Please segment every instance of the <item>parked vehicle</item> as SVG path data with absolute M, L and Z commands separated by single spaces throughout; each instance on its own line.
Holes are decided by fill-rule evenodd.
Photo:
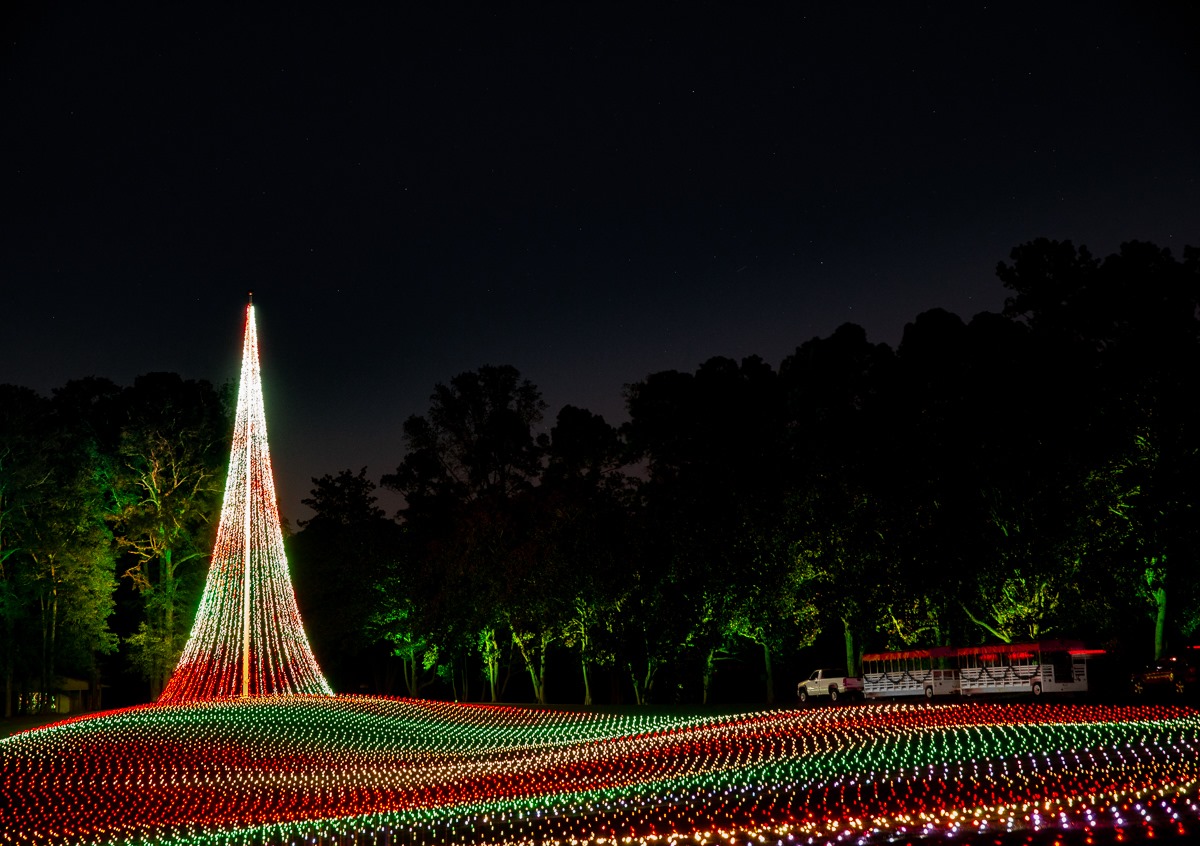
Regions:
M 1130 688 L 1135 695 L 1142 695 L 1154 692 L 1169 692 L 1180 696 L 1191 690 L 1197 690 L 1198 672 L 1195 654 L 1184 654 L 1165 657 L 1132 674 Z
M 957 651 L 952 647 L 935 647 L 937 648 L 868 654 L 863 656 L 864 680 L 864 694 L 866 698 L 915 696 L 931 699 L 935 696 L 959 692 L 959 671 L 957 661 Z
M 940 647 L 923 650 L 867 654 L 863 656 L 863 687 L 866 698 L 920 696 L 927 699 L 946 694 L 975 695 L 1001 693 L 1007 694 L 1022 693 L 1039 696 L 1045 693 L 1084 692 L 1088 690 L 1088 662 L 1091 657 L 1102 654 L 1104 650 L 1088 649 L 1075 641 L 1042 641 L 1038 642 L 965 647 Z
M 797 688 L 797 698 L 803 704 L 811 697 L 827 696 L 831 702 L 835 702 L 842 697 L 855 694 L 861 694 L 863 689 L 862 679 L 845 675 L 844 671 L 831 669 L 818 669 L 813 672 L 809 678 L 798 683 Z

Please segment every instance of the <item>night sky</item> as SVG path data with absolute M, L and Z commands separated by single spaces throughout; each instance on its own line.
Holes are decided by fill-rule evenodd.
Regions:
M 964 316 L 1002 307 L 1004 292 L 993 271 L 1013 246 L 1040 236 L 1074 240 L 1105 256 L 1127 239 L 1148 239 L 1175 251 L 1200 242 L 1200 19 L 1187 3 L 796 3 L 745 10 L 699 3 L 481 6 L 432 3 L 221 4 L 40 2 L 0 11 L 0 380 L 48 392 L 73 378 L 99 374 L 124 385 L 146 371 L 173 371 L 219 384 L 237 377 L 246 292 L 255 292 L 269 428 L 282 512 L 294 522 L 314 476 L 365 466 L 376 480 L 403 458 L 402 420 L 425 410 L 434 384 L 485 364 L 512 364 L 544 391 L 548 428 L 568 402 L 623 422 L 622 386 L 661 369 L 692 370 L 708 357 L 759 354 L 775 367 L 801 343 L 851 320 L 892 346 L 917 313 L 939 306 Z

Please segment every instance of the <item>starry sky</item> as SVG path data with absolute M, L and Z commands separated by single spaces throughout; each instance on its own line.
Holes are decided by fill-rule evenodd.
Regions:
M 1073 240 L 1104 256 L 1134 238 L 1180 250 L 1200 239 L 1200 18 L 1187 2 L 1007 3 L 577 4 L 297 3 L 285 4 L 22 2 L 0 13 L 0 380 L 49 392 L 70 379 L 97 374 L 127 385 L 137 374 L 163 370 L 220 383 L 237 378 L 246 292 L 255 292 L 269 430 L 282 512 L 295 522 L 314 476 L 365 466 L 375 480 L 403 458 L 402 420 L 426 411 L 433 385 L 485 364 L 512 364 L 544 392 L 548 426 L 566 403 L 625 420 L 622 387 L 660 369 L 692 370 L 708 357 L 760 355 L 775 367 L 797 346 L 850 320 L 865 327 L 871 340 L 897 345 L 906 322 L 935 306 L 969 317 L 1004 304 L 994 267 L 1016 245 L 1040 236 Z

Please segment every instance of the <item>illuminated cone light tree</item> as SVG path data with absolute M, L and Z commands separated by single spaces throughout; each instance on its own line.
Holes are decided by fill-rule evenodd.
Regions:
M 208 577 L 192 632 L 174 673 L 159 701 L 165 703 L 214 699 L 226 697 L 289 694 L 333 695 L 313 655 L 300 617 L 284 550 L 268 447 L 253 304 L 247 306 L 243 357 L 232 448 L 221 516 Z

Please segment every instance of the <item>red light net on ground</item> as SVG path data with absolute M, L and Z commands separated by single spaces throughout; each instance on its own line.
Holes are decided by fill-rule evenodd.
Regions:
M 1184 707 L 1047 704 L 872 705 L 749 713 L 720 717 L 683 717 L 660 714 L 614 715 L 375 698 L 291 696 L 147 706 L 68 721 L 0 742 L 1 841 L 9 843 L 510 843 L 515 844 L 638 843 L 880 844 L 941 838 L 979 843 L 1104 843 L 1199 834 L 1200 713 Z

